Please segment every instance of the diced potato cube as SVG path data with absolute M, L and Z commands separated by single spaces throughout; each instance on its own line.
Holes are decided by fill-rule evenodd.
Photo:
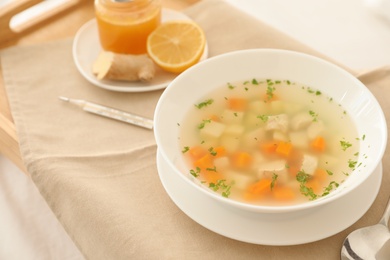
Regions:
M 244 131 L 245 130 L 243 125 L 231 124 L 233 125 L 228 125 L 225 129 L 224 134 L 226 134 L 234 136 L 238 136 L 242 135 L 242 134 Z
M 282 113 L 284 109 L 284 107 L 283 102 L 279 100 L 275 100 L 270 103 L 271 107 L 271 114 L 275 115 L 278 114 Z
M 244 124 L 249 128 L 251 128 L 263 126 L 265 125 L 265 123 L 260 117 L 259 119 L 259 114 L 254 113 L 250 112 L 249 113 L 245 113 L 244 120 L 243 119 L 243 124 Z
M 289 140 L 288 136 L 284 133 L 280 131 L 274 131 L 273 134 L 273 139 L 276 140 L 281 141 L 285 141 L 285 142 L 289 141 Z
M 265 139 L 266 135 L 266 132 L 264 128 L 261 127 L 244 134 L 242 139 L 245 146 L 250 148 L 251 147 L 255 147 L 260 142 Z
M 215 158 L 214 160 L 214 164 L 217 170 L 219 171 L 227 169 L 230 167 L 230 162 L 228 157 L 224 156 L 223 157 Z
M 229 152 L 233 152 L 237 150 L 239 146 L 240 142 L 240 140 L 239 138 L 227 135 L 223 135 L 220 140 L 220 144 L 225 147 L 226 151 Z
M 306 149 L 305 148 L 309 147 L 308 146 L 309 140 L 307 135 L 305 131 L 294 131 L 296 132 L 291 132 L 289 136 L 291 143 L 294 147 Z
M 306 174 L 313 175 L 318 166 L 318 158 L 315 156 L 308 154 L 304 154 L 303 157 L 303 161 L 301 166 L 301 170 L 306 173 Z
M 311 123 L 307 129 L 307 134 L 309 139 L 313 140 L 314 139 L 318 136 L 322 134 L 325 128 L 324 125 L 325 124 L 321 121 L 317 121 L 315 122 L 311 122 Z
M 309 126 L 309 125 L 313 120 L 312 116 L 308 113 L 304 112 L 298 114 L 291 119 L 291 128 L 294 130 L 300 130 L 305 128 Z
M 301 111 L 302 110 L 304 106 L 302 104 L 293 102 L 285 102 L 284 106 L 285 106 L 286 110 L 285 108 L 286 113 L 290 115 L 294 115 Z
M 254 152 L 252 155 L 253 159 L 253 166 L 257 168 L 259 168 L 257 167 L 266 161 L 266 159 L 262 153 L 258 152 Z
M 204 127 L 201 129 L 200 130 L 200 135 L 204 138 L 219 138 L 222 134 L 224 131 L 226 127 L 226 125 L 215 121 L 210 121 L 212 122 L 205 123 Z
M 244 112 L 235 111 L 227 109 L 223 111 L 221 117 L 221 121 L 226 124 L 239 124 L 243 121 L 244 113 Z
M 266 125 L 266 130 L 278 130 L 285 133 L 286 132 L 287 132 L 289 126 L 288 117 L 286 114 L 282 114 L 278 115 L 268 116 L 268 119 Z
M 280 175 L 278 174 L 286 174 L 287 172 L 286 165 L 286 161 L 281 159 L 280 160 L 276 160 L 267 162 L 262 164 L 258 167 L 258 171 L 259 177 L 260 178 L 264 177 L 265 174 L 267 174 L 271 173 L 271 177 L 273 173 Z
M 254 177 L 250 175 L 242 173 L 237 171 L 232 171 L 232 170 L 226 172 L 227 177 L 230 181 L 234 181 L 234 187 L 240 189 L 245 189 L 250 183 L 254 181 Z
M 270 110 L 268 104 L 263 101 L 257 100 L 249 103 L 249 111 L 250 111 L 258 115 L 261 114 L 269 114 Z

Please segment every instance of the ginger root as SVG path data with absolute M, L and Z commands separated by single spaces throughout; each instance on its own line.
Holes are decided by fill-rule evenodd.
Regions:
M 96 75 L 98 80 L 106 79 L 111 80 L 136 81 L 149 81 L 153 79 L 155 75 L 155 66 L 153 61 L 146 55 L 140 55 L 120 54 L 106 51 L 102 51 L 96 60 L 93 65 L 92 72 Z

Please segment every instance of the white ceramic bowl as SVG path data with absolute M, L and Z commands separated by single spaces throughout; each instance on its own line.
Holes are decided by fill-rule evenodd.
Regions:
M 227 206 L 245 210 L 267 213 L 290 212 L 315 208 L 335 200 L 347 194 L 366 181 L 381 161 L 387 142 L 387 128 L 385 119 L 382 109 L 373 95 L 361 82 L 352 75 L 334 64 L 315 57 L 300 53 L 285 50 L 267 49 L 253 49 L 233 52 L 214 57 L 204 61 L 187 70 L 172 81 L 163 93 L 158 102 L 154 117 L 155 125 L 154 132 L 159 151 L 174 172 L 199 191 Z M 353 172 L 340 187 L 329 195 L 316 200 L 301 204 L 285 206 L 261 206 L 244 203 L 225 198 L 201 184 L 189 174 L 188 167 L 184 161 L 179 142 L 180 130 L 177 123 L 182 122 L 190 107 L 204 97 L 214 88 L 218 88 L 229 82 L 236 82 L 250 79 L 253 78 L 286 79 L 313 87 L 333 98 L 334 101 L 340 103 L 352 117 L 357 127 L 359 136 L 365 135 L 365 145 L 361 145 L 358 160 L 363 161 L 366 166 L 363 170 Z

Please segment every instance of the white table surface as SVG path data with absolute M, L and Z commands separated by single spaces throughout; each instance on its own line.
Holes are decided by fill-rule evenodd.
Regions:
M 350 68 L 357 71 L 363 71 L 390 64 L 390 0 L 289 0 L 225 0 L 285 33 Z M 31 181 L 11 163 L 5 158 L 0 155 L 0 259 L 82 259 L 81 255 L 50 210 Z M 376 5 L 380 8 L 371 8 Z

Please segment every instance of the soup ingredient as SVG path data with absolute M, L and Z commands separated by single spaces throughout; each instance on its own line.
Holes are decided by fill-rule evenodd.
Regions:
M 152 60 L 163 69 L 169 72 L 178 73 L 182 72 L 198 62 L 200 60 L 205 48 L 206 40 L 203 30 L 195 23 L 191 21 L 179 20 L 181 21 L 169 21 L 162 24 L 150 34 L 147 40 L 147 51 Z
M 137 81 L 149 81 L 153 79 L 155 75 L 155 66 L 152 60 L 145 55 L 140 55 L 120 54 L 106 51 L 102 51 L 96 60 L 93 65 L 92 71 L 96 75 L 98 80 L 108 79 L 109 80 Z
M 183 146 L 182 153 L 188 163 L 190 174 L 206 186 L 225 197 L 254 204 L 267 205 L 284 205 L 301 203 L 326 196 L 338 188 L 341 183 L 354 171 L 363 165 L 358 160 L 360 142 L 365 138 L 355 138 L 359 135 L 352 120 L 341 106 L 320 91 L 286 80 L 262 80 L 254 79 L 241 82 L 228 83 L 225 87 L 218 88 L 194 104 L 180 125 L 180 141 Z

